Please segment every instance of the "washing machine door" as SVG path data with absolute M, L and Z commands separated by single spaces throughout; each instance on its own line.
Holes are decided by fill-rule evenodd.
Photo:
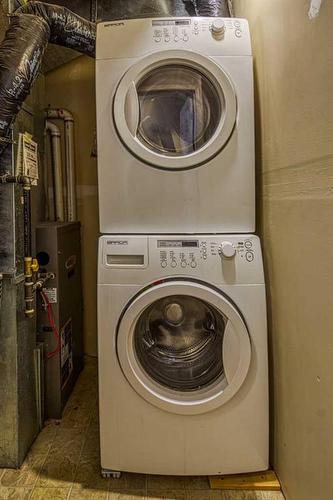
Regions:
M 132 66 L 122 78 L 115 93 L 113 105 L 113 118 L 118 133 L 125 146 L 137 157 L 149 165 L 159 168 L 174 170 L 193 168 L 203 164 L 216 155 L 226 144 L 235 125 L 237 109 L 235 91 L 227 74 L 211 59 L 189 51 L 166 51 L 149 55 Z
M 117 334 L 117 355 L 123 373 L 135 391 L 147 401 L 160 408 L 173 413 L 191 415 L 208 412 L 224 404 L 238 392 L 248 373 L 251 357 L 251 346 L 249 334 L 245 323 L 240 313 L 234 304 L 218 290 L 201 282 L 192 280 L 170 279 L 147 288 L 132 299 L 125 309 L 119 322 Z

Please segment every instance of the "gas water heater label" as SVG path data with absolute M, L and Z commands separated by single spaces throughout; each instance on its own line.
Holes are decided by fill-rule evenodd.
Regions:
M 57 288 L 43 288 L 43 292 L 46 296 L 50 304 L 51 303 L 57 303 Z
M 70 377 L 73 370 L 73 354 L 72 331 L 72 320 L 70 317 L 61 330 L 61 387 L 63 388 L 66 384 Z

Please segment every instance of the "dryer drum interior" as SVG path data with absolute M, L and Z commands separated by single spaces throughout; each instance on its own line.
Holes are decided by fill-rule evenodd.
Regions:
M 221 119 L 221 107 L 225 105 L 221 100 L 212 82 L 196 68 L 179 64 L 168 64 L 161 67 L 155 68 L 146 74 L 137 85 L 140 117 L 136 136 L 151 150 L 160 154 L 181 156 L 192 153 L 202 148 L 213 136 Z
M 193 391 L 209 386 L 224 377 L 223 356 L 223 342 L 226 320 L 220 311 L 206 302 L 198 298 L 184 295 L 171 295 L 154 302 L 141 313 L 134 329 L 134 348 L 138 361 L 145 372 L 158 383 L 170 389 L 177 391 Z

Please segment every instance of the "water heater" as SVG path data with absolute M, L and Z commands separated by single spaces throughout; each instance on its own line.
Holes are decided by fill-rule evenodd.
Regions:
M 46 222 L 37 226 L 36 233 L 36 243 L 37 257 L 41 272 L 52 272 L 55 276 L 39 294 L 37 310 L 38 340 L 44 343 L 45 379 L 45 417 L 50 418 L 61 418 L 63 409 L 70 394 L 83 365 L 82 330 L 82 295 L 81 272 L 80 222 Z

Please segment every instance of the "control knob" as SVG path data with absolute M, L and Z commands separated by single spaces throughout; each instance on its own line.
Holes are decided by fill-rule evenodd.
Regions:
M 225 31 L 225 25 L 224 21 L 220 19 L 217 19 L 213 21 L 211 27 L 211 32 L 213 36 L 217 39 L 222 39 L 224 35 Z
M 230 259 L 234 257 L 236 253 L 236 250 L 232 243 L 228 241 L 224 241 L 220 246 L 218 251 L 220 256 L 227 259 Z

